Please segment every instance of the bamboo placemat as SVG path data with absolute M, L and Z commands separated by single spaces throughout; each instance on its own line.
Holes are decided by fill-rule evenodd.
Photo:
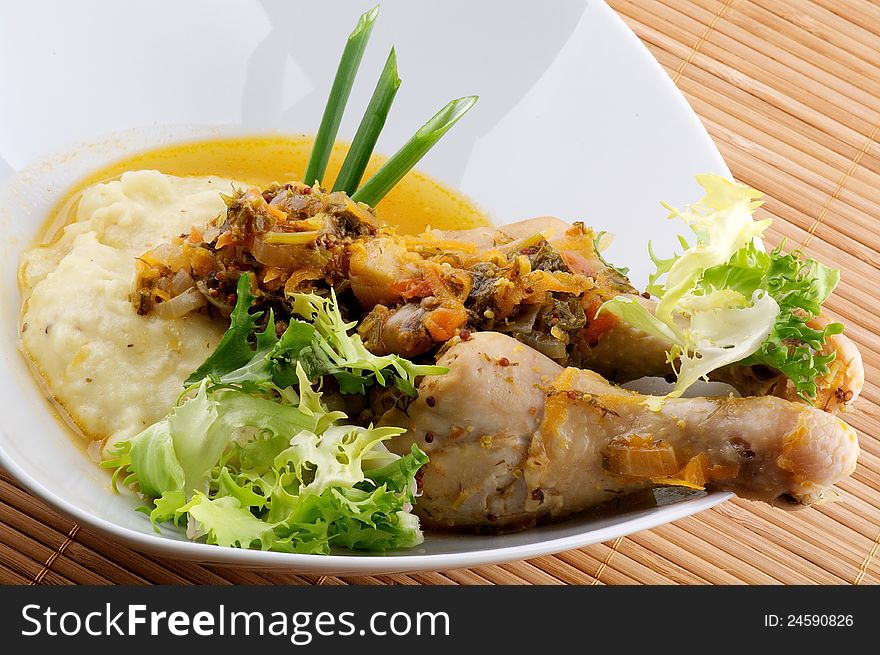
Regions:
M 104 539 L 61 517 L 19 488 L 13 480 L 0 471 L 0 582 L 27 584 L 89 583 L 486 584 L 779 583 L 880 584 L 880 376 L 880 307 L 877 288 L 880 273 L 880 144 L 876 139 L 880 125 L 880 5 L 866 0 L 612 0 L 612 5 L 646 44 L 687 97 L 713 137 L 736 178 L 767 193 L 763 211 L 775 218 L 770 240 L 801 247 L 805 253 L 842 270 L 842 281 L 827 306 L 861 348 L 868 379 L 857 411 L 846 418 L 860 433 L 862 453 L 856 474 L 842 485 L 840 502 L 795 513 L 735 499 L 691 518 L 592 547 L 505 565 L 420 574 L 354 577 L 283 575 L 193 564 L 140 554 Z

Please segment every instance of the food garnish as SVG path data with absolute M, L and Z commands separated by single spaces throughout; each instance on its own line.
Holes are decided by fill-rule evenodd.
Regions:
M 354 29 L 347 39 L 328 98 L 322 118 L 305 172 L 304 179 L 309 185 L 322 182 L 342 117 L 379 10 L 378 5 L 361 15 Z
M 352 200 L 374 206 L 401 180 L 436 143 L 477 101 L 477 96 L 465 96 L 451 101 L 441 109 L 419 129 L 368 181 L 351 196 Z
M 808 401 L 816 398 L 816 379 L 826 372 L 836 353 L 821 353 L 826 338 L 844 331 L 840 323 L 830 323 L 819 329 L 809 323 L 820 315 L 821 305 L 839 281 L 839 272 L 803 255 L 798 251 L 783 253 L 782 246 L 767 253 L 760 238 L 773 219 L 754 220 L 752 216 L 762 194 L 748 186 L 714 175 L 700 175 L 697 179 L 707 194 L 695 205 L 681 211 L 668 207 L 671 217 L 680 217 L 697 236 L 692 245 L 683 237 L 679 237 L 684 252 L 662 260 L 648 247 L 655 268 L 646 291 L 659 298 L 654 313 L 633 297 L 617 297 L 603 304 L 599 311 L 613 313 L 631 325 L 672 344 L 667 356 L 678 380 L 668 397 L 679 396 L 698 380 L 726 365 L 739 363 L 745 366 L 765 365 L 788 376 L 800 397 Z
M 401 83 L 397 69 L 396 53 L 392 47 L 378 82 L 341 168 L 333 185 L 332 191 L 342 191 L 350 196 L 357 190 L 387 116 L 394 98 Z
M 373 94 L 332 189 L 345 192 L 354 201 L 375 207 L 384 197 L 421 159 L 436 143 L 477 102 L 478 96 L 467 96 L 452 100 L 423 125 L 416 132 L 362 187 L 358 187 L 401 82 L 398 76 L 396 54 L 392 48 Z M 346 43 L 329 96 L 303 179 L 308 186 L 321 185 L 346 105 L 379 9 L 378 5 L 362 15 Z
M 413 396 L 416 376 L 442 374 L 446 370 L 436 366 L 419 366 L 393 355 L 378 358 L 365 350 L 358 334 L 347 334 L 352 325 L 344 322 L 334 300 L 301 293 L 296 300 L 296 312 L 306 320 L 293 320 L 278 338 L 272 313 L 251 312 L 250 276 L 242 275 L 230 326 L 214 353 L 187 381 L 189 385 L 169 415 L 137 435 L 109 446 L 102 466 L 115 469 L 114 478 L 136 489 L 148 503 L 143 509 L 154 524 L 186 521 L 188 535 L 214 544 L 303 553 L 327 553 L 334 546 L 377 551 L 412 546 L 422 541 L 417 518 L 411 512 L 416 487 L 414 477 L 428 457 L 415 446 L 402 457 L 388 451 L 382 442 L 405 432 L 401 428 L 346 425 L 346 413 L 328 409 L 319 390 L 325 375 L 334 377 L 341 393 L 362 393 L 371 385 L 394 386 Z

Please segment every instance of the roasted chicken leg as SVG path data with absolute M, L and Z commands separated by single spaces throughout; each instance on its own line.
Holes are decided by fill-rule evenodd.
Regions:
M 452 341 L 437 363 L 449 367 L 448 374 L 424 379 L 417 398 L 405 409 L 388 410 L 381 422 L 407 427 L 407 433 L 391 443 L 393 451 L 408 452 L 413 442 L 429 454 L 416 511 L 428 525 L 445 529 L 483 526 L 518 527 L 584 510 L 636 491 L 664 484 L 732 491 L 744 497 L 785 505 L 810 504 L 825 498 L 831 486 L 854 471 L 859 450 L 856 432 L 839 418 L 814 408 L 774 397 L 746 398 L 692 398 L 667 400 L 658 413 L 644 406 L 642 395 L 616 387 L 594 372 L 564 367 L 508 336 L 487 331 Z

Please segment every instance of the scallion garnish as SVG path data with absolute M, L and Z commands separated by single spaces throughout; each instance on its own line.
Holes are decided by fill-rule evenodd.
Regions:
M 403 147 L 396 153 L 358 190 L 359 185 L 400 84 L 397 70 L 396 55 L 393 47 L 333 187 L 333 191 L 343 191 L 353 200 L 375 206 L 420 160 L 433 146 L 476 102 L 477 96 L 462 97 L 448 103 L 417 131 Z M 322 183 L 347 101 L 379 9 L 378 5 L 361 16 L 344 49 L 306 169 L 303 181 L 310 185 Z
M 395 51 L 392 48 L 370 101 L 333 187 L 333 191 L 343 191 L 350 196 L 355 192 L 362 178 L 378 138 L 384 126 L 390 108 L 401 82 L 398 75 Z
M 351 196 L 353 200 L 375 207 L 378 202 L 399 182 L 446 132 L 474 105 L 478 98 L 477 96 L 467 96 L 451 101 L 439 111 L 416 132 L 405 145 L 392 156 L 366 183 Z
M 378 5 L 360 16 L 354 31 L 349 36 L 341 58 L 309 159 L 303 181 L 307 184 L 321 183 L 329 160 L 343 114 L 359 67 L 379 9 Z

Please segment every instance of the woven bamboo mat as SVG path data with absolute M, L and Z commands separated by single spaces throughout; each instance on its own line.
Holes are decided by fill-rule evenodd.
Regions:
M 842 270 L 842 282 L 827 304 L 834 317 L 842 320 L 864 355 L 867 381 L 857 412 L 846 417 L 860 433 L 862 452 L 858 469 L 841 487 L 842 499 L 835 504 L 792 513 L 737 499 L 690 518 L 610 542 L 553 556 L 497 566 L 419 574 L 345 578 L 283 575 L 185 563 L 137 553 L 83 529 L 47 508 L 0 471 L 0 582 L 25 584 L 108 583 L 466 584 L 805 583 L 836 584 L 880 584 L 880 375 L 880 307 L 876 282 L 880 282 L 880 72 L 880 3 L 864 0 L 612 0 L 612 4 L 653 53 L 686 96 L 710 132 L 736 178 L 767 193 L 763 211 L 775 218 L 770 241 L 788 240 L 789 245 Z

